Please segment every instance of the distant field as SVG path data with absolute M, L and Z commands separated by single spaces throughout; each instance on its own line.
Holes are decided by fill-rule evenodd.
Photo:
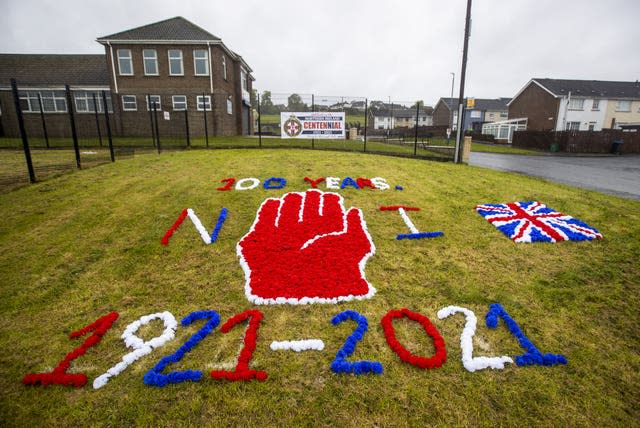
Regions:
M 6 426 L 515 426 L 637 426 L 640 419 L 640 290 L 640 203 L 523 176 L 449 163 L 355 153 L 287 149 L 263 150 L 198 150 L 143 154 L 90 169 L 72 172 L 0 195 L 0 350 L 0 418 Z M 236 254 L 236 243 L 248 232 L 263 201 L 295 191 L 302 192 L 311 186 L 304 178 L 330 177 L 385 177 L 390 190 L 344 188 L 338 191 L 347 207 L 360 207 L 376 251 L 363 268 L 367 279 L 378 291 L 369 299 L 317 305 L 252 305 L 245 296 L 245 275 Z M 164 357 L 172 355 L 205 325 L 202 319 L 176 329 L 176 337 L 136 361 L 102 388 L 94 391 L 91 383 L 131 351 L 120 338 L 126 327 L 147 314 L 170 311 L 178 322 L 193 311 L 216 310 L 223 324 L 235 314 L 251 309 L 264 313 L 249 369 L 267 371 L 266 381 L 236 382 L 211 379 L 209 372 L 235 368 L 245 336 L 246 321 L 223 333 L 220 326 L 164 371 L 202 370 L 203 379 L 160 387 L 144 385 L 143 376 Z M 514 244 L 474 211 L 476 204 L 537 200 L 597 227 L 605 238 L 596 241 L 549 244 Z M 477 315 L 473 357 L 518 356 L 525 352 L 502 321 L 494 331 L 484 321 L 490 304 L 499 302 L 540 352 L 566 355 L 567 366 L 507 366 L 502 370 L 467 371 L 462 365 L 461 336 L 466 320 L 461 314 L 439 320 L 437 310 L 449 305 L 463 306 Z M 442 368 L 424 369 L 402 362 L 387 344 L 380 319 L 392 309 L 407 308 L 428 317 L 446 343 L 447 357 Z M 96 345 L 70 364 L 69 373 L 86 373 L 89 382 L 82 388 L 22 385 L 24 374 L 48 372 L 93 333 L 70 339 L 69 334 L 116 310 L 119 318 Z M 347 361 L 379 361 L 383 374 L 334 374 L 330 365 L 357 325 L 351 320 L 333 326 L 331 317 L 350 309 L 368 318 L 368 328 Z M 419 324 L 401 318 L 394 322 L 397 338 L 413 355 L 434 356 L 434 343 Z M 216 242 L 206 246 L 188 217 L 165 247 L 159 241 L 185 208 L 192 208 L 210 234 L 223 207 L 229 210 Z M 398 213 L 379 210 L 391 204 L 421 208 L 407 213 L 420 231 L 444 231 L 444 236 L 431 239 L 397 240 L 395 235 L 409 231 Z M 323 339 L 324 351 L 271 351 L 271 341 Z M 345 246 L 338 257 L 329 256 L 308 267 L 311 274 L 328 275 L 333 267 L 349 261 L 354 247 Z M 217 191 L 228 178 L 257 178 L 261 184 L 254 190 Z M 143 341 L 159 336 L 164 328 L 156 319 L 136 332 Z M 270 177 L 287 178 L 285 189 L 266 189 L 261 185 Z M 4 164 L 11 151 L 0 150 L 0 165 Z M 216 144 L 239 144 L 235 141 L 216 140 Z

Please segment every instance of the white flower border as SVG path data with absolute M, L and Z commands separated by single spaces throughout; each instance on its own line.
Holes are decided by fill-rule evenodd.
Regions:
M 149 354 L 156 348 L 160 347 L 175 337 L 175 332 L 178 324 L 174 316 L 170 312 L 167 311 L 143 316 L 139 319 L 129 324 L 125 329 L 121 336 L 128 348 L 135 350 L 123 356 L 121 361 L 101 375 L 96 378 L 93 382 L 93 388 L 98 389 L 106 385 L 111 377 L 119 375 L 123 371 L 130 365 L 137 360 Z M 135 335 L 140 327 L 147 324 L 155 319 L 159 319 L 163 321 L 165 329 L 161 335 L 146 341 Z
M 306 340 L 284 341 L 273 341 L 270 345 L 270 349 L 274 351 L 279 350 L 291 350 L 297 352 L 312 350 L 323 351 L 325 346 L 323 341 L 319 339 L 304 339 Z
M 462 333 L 460 337 L 460 342 L 462 354 L 462 362 L 464 367 L 470 372 L 474 372 L 478 370 L 482 370 L 487 368 L 498 369 L 504 369 L 506 363 L 514 363 L 513 359 L 507 356 L 495 357 L 484 357 L 486 356 L 473 357 L 473 337 L 476 331 L 477 319 L 473 311 L 463 307 L 453 306 L 448 306 L 441 309 L 437 312 L 438 319 L 443 319 L 455 313 L 463 313 L 466 319 L 466 322 Z
M 376 247 L 367 228 L 362 211 L 356 207 L 360 214 L 362 228 L 371 246 L 370 250 L 362 259 L 359 263 L 359 267 L 361 278 L 367 283 L 368 291 L 365 295 L 350 295 L 333 298 L 307 297 L 299 298 L 287 298 L 283 297 L 273 298 L 263 298 L 253 294 L 250 285 L 252 272 L 242 253 L 242 249 L 240 243 L 250 234 L 254 231 L 256 226 L 259 221 L 259 214 L 263 206 L 268 202 L 272 200 L 280 201 L 280 207 L 286 194 L 281 198 L 269 198 L 264 200 L 257 212 L 256 217 L 250 229 L 238 242 L 236 246 L 236 253 L 240 260 L 240 264 L 245 274 L 245 295 L 250 302 L 256 305 L 265 305 L 288 304 L 296 305 L 319 304 L 335 304 L 346 301 L 361 300 L 369 299 L 375 295 L 376 290 L 370 282 L 366 279 L 364 269 L 368 259 L 375 253 Z M 333 194 L 339 198 L 339 203 L 344 212 L 343 219 L 343 230 L 323 235 L 319 235 L 309 240 L 301 247 L 304 248 L 314 241 L 326 235 L 339 235 L 347 233 L 347 212 L 344 205 L 344 198 L 339 194 L 331 192 L 325 192 L 315 189 L 311 189 L 304 192 L 289 192 L 298 194 L 302 197 L 302 201 L 300 209 L 299 219 L 301 222 L 307 192 L 317 192 L 321 196 L 324 194 Z M 322 198 L 320 200 L 319 212 L 322 213 L 323 207 Z M 279 220 L 280 210 L 278 210 L 278 215 L 276 219 L 276 226 Z

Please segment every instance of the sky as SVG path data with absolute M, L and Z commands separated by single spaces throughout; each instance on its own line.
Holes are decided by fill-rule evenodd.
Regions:
M 366 97 L 371 100 L 424 101 L 426 105 L 434 105 L 440 97 L 450 97 L 453 72 L 455 76 L 454 97 L 459 95 L 466 4 L 465 0 L 324 0 L 320 1 L 190 0 L 0 0 L 0 53 L 104 54 L 96 38 L 177 16 L 183 17 L 222 39 L 229 48 L 241 55 L 253 70 L 254 88 L 261 92 L 312 94 L 330 96 Z M 544 78 L 631 81 L 640 80 L 640 0 L 473 0 L 465 96 L 480 98 L 513 97 L 532 77 Z

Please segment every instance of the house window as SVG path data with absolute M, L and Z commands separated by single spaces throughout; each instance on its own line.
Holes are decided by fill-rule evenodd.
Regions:
M 588 126 L 588 130 L 590 131 L 594 131 L 595 130 L 596 122 L 589 122 Z
M 508 116 L 508 112 L 500 112 L 500 117 L 503 118 L 507 118 Z
M 616 106 L 616 111 L 619 112 L 630 112 L 631 110 L 631 100 L 618 100 Z
M 65 91 L 25 91 L 19 93 L 19 97 L 21 108 L 23 112 L 40 112 L 40 101 L 38 98 L 39 94 L 42 102 L 42 111 L 48 113 L 54 113 L 67 112 L 66 96 Z
M 193 50 L 194 60 L 194 68 L 196 76 L 208 76 L 209 72 L 208 51 L 206 50 Z
M 173 76 L 179 76 L 184 75 L 183 68 L 183 58 L 181 50 L 168 50 L 169 66 L 169 74 Z
M 154 49 L 144 49 L 143 52 L 144 67 L 144 71 L 145 75 L 158 75 L 157 51 Z
M 104 105 L 101 93 L 89 91 L 75 91 L 74 94 L 76 110 L 79 113 L 94 113 L 97 105 L 97 112 L 102 113 L 104 112 Z M 110 94 L 106 94 L 108 111 L 112 114 L 113 110 Z
M 136 96 L 134 95 L 123 95 L 122 98 L 123 106 L 123 110 L 126 111 L 136 111 L 137 109 L 137 103 Z
M 130 49 L 118 49 L 117 52 L 119 71 L 119 75 L 133 75 L 132 55 Z
M 173 97 L 172 95 L 172 100 L 173 110 L 176 111 L 182 111 L 187 110 L 187 97 L 183 95 L 174 95 Z
M 578 131 L 580 128 L 580 122 L 567 122 L 566 125 L 566 130 L 569 131 Z
M 241 71 L 241 83 L 242 89 L 243 91 L 247 91 L 247 82 L 246 80 L 247 76 L 246 74 L 243 69 L 243 71 Z
M 593 101 L 592 107 L 592 111 L 598 111 L 599 109 L 599 101 L 601 100 L 595 99 Z
M 470 114 L 470 117 L 473 118 L 481 118 L 482 112 L 478 110 L 472 110 Z
M 161 97 L 158 95 L 150 95 L 146 97 L 145 98 L 147 105 L 147 110 L 149 111 L 153 109 L 155 105 L 155 110 L 162 110 L 161 103 Z
M 227 99 L 227 113 L 230 115 L 234 114 L 233 113 L 233 104 L 231 98 Z
M 571 110 L 583 110 L 584 108 L 584 99 L 580 98 L 572 98 L 569 100 L 568 109 Z
M 208 96 L 198 96 L 196 97 L 197 105 L 197 110 L 200 111 L 211 111 L 211 97 L 207 95 Z
M 227 79 L 227 71 L 226 58 L 223 54 L 222 59 L 223 73 L 223 77 L 226 81 Z

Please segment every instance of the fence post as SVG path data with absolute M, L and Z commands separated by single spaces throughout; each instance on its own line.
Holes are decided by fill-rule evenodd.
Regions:
M 205 136 L 206 146 L 208 149 L 209 145 L 208 134 L 207 117 L 207 114 L 206 97 L 204 92 L 202 96 L 203 112 L 204 122 Z
M 261 111 L 260 94 L 257 94 L 258 114 L 258 124 L 259 144 L 259 148 L 262 148 L 262 137 L 261 118 Z
M 185 112 L 185 119 L 186 133 L 187 143 L 187 147 L 190 147 L 190 134 L 188 116 L 188 111 L 185 107 L 184 114 Z
M 81 162 L 79 148 L 78 139 L 76 129 L 75 118 L 73 110 L 73 102 L 69 85 L 65 85 L 66 98 L 67 98 L 68 111 L 73 141 L 76 160 L 77 168 L 81 170 Z
M 20 131 L 22 140 L 24 153 L 30 180 L 31 183 L 35 183 L 36 179 L 31 156 L 26 132 L 19 97 L 16 80 L 11 78 L 11 84 L 15 105 L 16 112 Z
M 364 127 L 364 152 L 366 152 L 367 141 L 367 137 L 368 117 L 368 99 L 365 99 L 365 108 Z
M 315 112 L 315 105 L 314 94 L 312 94 L 312 112 Z M 312 138 L 312 149 L 316 148 L 315 147 L 315 138 Z
M 102 90 L 102 97 L 104 109 L 105 119 L 105 125 L 108 139 L 109 143 L 109 146 L 111 161 L 115 163 L 115 158 L 114 153 L 112 137 L 109 118 L 108 113 L 108 106 L 106 96 L 106 92 Z
M 102 147 L 102 140 L 100 128 L 98 112 L 96 96 L 94 92 L 92 95 L 94 104 L 94 111 L 96 122 L 96 127 L 99 140 L 99 146 Z
M 38 95 L 39 106 L 40 112 L 43 131 L 43 136 L 44 134 L 46 147 L 48 150 L 50 147 L 47 129 L 46 127 L 46 123 L 44 114 L 42 101 L 40 92 Z
M 420 103 L 418 100 L 416 103 L 416 111 L 415 130 L 414 149 L 414 156 L 418 155 L 417 154 L 417 147 L 418 133 L 419 113 L 420 107 Z
M 152 141 L 153 147 L 156 147 L 156 136 L 155 132 L 154 123 L 153 111 L 151 105 L 151 103 L 150 94 L 147 94 L 147 106 L 149 113 L 150 121 L 150 125 L 152 136 Z
M 153 117 L 155 124 L 155 132 L 157 144 L 157 151 L 159 155 L 161 152 L 161 145 L 159 133 L 158 119 L 157 114 L 157 105 L 154 101 L 153 104 Z

